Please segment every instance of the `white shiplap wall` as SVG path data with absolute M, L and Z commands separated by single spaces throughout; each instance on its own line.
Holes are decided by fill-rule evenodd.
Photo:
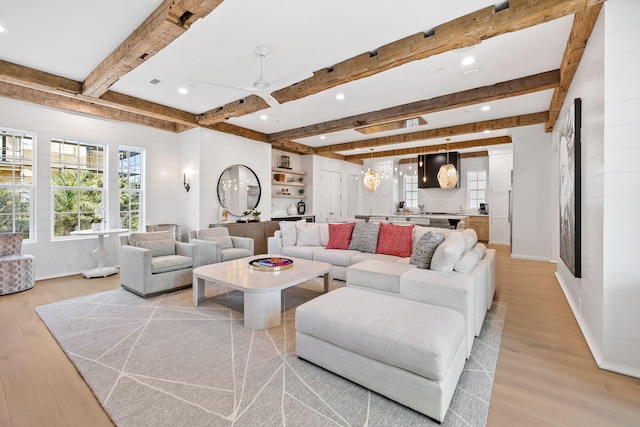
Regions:
M 640 96 L 640 0 L 612 0 L 605 3 L 604 65 L 604 169 L 603 231 L 604 251 L 603 264 L 604 338 L 603 366 L 613 370 L 633 372 L 640 377 L 640 262 L 640 218 L 638 214 L 640 206 Z
M 582 331 L 597 362 L 602 368 L 640 377 L 640 267 L 640 221 L 637 214 L 640 204 L 640 145 L 637 136 L 640 131 L 640 22 L 640 0 L 611 0 L 606 2 L 589 41 L 560 116 L 563 119 L 572 99 L 581 97 L 583 110 L 582 147 L 582 279 L 574 278 L 560 259 L 557 275 Z M 554 130 L 553 141 L 557 148 L 558 132 Z

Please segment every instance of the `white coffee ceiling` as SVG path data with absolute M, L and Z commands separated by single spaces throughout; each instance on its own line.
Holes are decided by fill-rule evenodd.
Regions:
M 160 52 L 118 80 L 109 90 L 199 114 L 246 96 L 248 92 L 204 84 L 200 81 L 236 86 L 251 86 L 261 73 L 255 46 L 268 46 L 271 50 L 264 63 L 264 77 L 270 82 L 304 71 L 316 71 L 418 32 L 428 32 L 438 25 L 488 6 L 504 7 L 504 2 L 474 0 L 445 2 L 418 0 L 374 1 L 226 0 L 205 18 L 197 21 L 189 30 Z M 491 38 L 473 47 L 441 54 L 405 65 L 273 108 L 228 120 L 235 125 L 268 134 L 471 89 L 559 68 L 573 20 L 571 15 L 527 29 Z M 111 0 L 102 2 L 81 0 L 0 0 L 0 25 L 6 30 L 0 34 L 0 59 L 76 80 L 81 81 L 131 33 L 161 2 L 157 0 Z M 492 102 L 490 111 L 480 111 L 481 104 L 425 115 L 428 124 L 419 129 L 430 129 L 548 110 L 552 90 Z M 314 136 L 295 141 L 314 147 L 372 138 L 352 130 L 327 133 L 324 140 Z M 438 143 L 443 141 L 430 140 L 381 148 L 385 150 Z M 459 62 L 468 55 L 475 57 L 475 63 L 465 67 Z M 467 135 L 450 141 L 474 139 L 487 135 Z M 178 94 L 178 87 L 189 88 L 188 95 Z M 334 99 L 337 92 L 345 93 L 344 101 Z M 489 136 L 509 135 L 509 128 Z M 462 74 L 465 70 L 477 68 L 477 72 Z M 156 85 L 149 84 L 153 78 L 161 81 Z

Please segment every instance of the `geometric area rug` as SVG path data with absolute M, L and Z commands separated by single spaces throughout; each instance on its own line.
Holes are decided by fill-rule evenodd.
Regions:
M 322 279 L 314 279 L 282 291 L 283 304 L 282 325 L 261 332 L 243 328 L 243 293 L 206 283 L 206 296 L 197 308 L 192 305 L 192 290 L 188 289 L 144 299 L 123 289 L 119 289 L 37 307 L 37 312 L 68 357 L 82 376 L 116 426 L 392 426 L 437 426 L 436 421 L 297 357 L 295 353 L 295 307 L 320 295 L 323 288 Z M 495 303 L 487 315 L 480 335 L 476 339 L 442 426 L 485 426 L 506 311 L 506 304 Z M 336 281 L 333 286 L 344 285 Z

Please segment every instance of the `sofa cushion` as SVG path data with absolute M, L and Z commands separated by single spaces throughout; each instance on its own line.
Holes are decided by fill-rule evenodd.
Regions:
M 373 260 L 391 262 L 398 262 L 404 259 L 393 255 L 382 254 L 368 253 L 364 253 L 360 252 L 352 257 L 351 260 L 351 265 L 361 262 L 365 260 Z
M 282 236 L 282 246 L 295 246 L 297 239 L 297 234 L 296 225 L 299 223 L 306 224 L 306 220 L 302 219 L 298 221 L 280 221 L 279 225 Z
M 23 234 L 20 232 L 7 232 L 1 234 L 0 243 L 0 256 L 4 256 L 17 255 L 21 253 Z
M 349 250 L 358 250 L 362 252 L 375 253 L 377 245 L 380 227 L 380 223 L 373 223 L 357 224 L 356 222 L 352 235 L 351 241 L 349 245 Z
M 478 240 L 476 231 L 473 229 L 468 228 L 470 229 L 465 229 L 460 232 L 462 233 L 465 243 L 465 251 L 467 251 L 471 250 Z
M 129 245 L 133 246 L 137 246 L 138 243 L 143 241 L 166 240 L 173 240 L 173 234 L 167 231 L 161 231 L 159 232 L 132 232 L 128 237 Z
M 477 243 L 471 250 L 475 253 L 477 254 L 479 259 L 483 259 L 485 255 L 487 248 L 483 243 Z
M 415 265 L 419 268 L 426 269 L 430 268 L 432 258 L 437 248 L 445 239 L 444 233 L 434 232 L 427 232 L 421 236 L 418 242 L 415 246 L 411 254 L 410 263 Z
M 205 240 L 208 238 L 218 237 L 229 236 L 228 229 L 224 227 L 211 227 L 213 228 L 202 229 L 196 230 L 196 238 L 201 240 Z
M 477 254 L 471 251 L 466 251 L 454 265 L 454 270 L 461 273 L 469 273 L 475 269 L 478 264 L 479 260 Z
M 172 240 L 141 241 L 136 244 L 136 248 L 137 247 L 150 250 L 152 257 L 155 257 L 171 255 L 175 255 L 175 240 L 171 239 Z
M 401 284 L 401 277 L 407 272 L 415 268 L 413 265 L 404 264 L 396 262 L 387 262 L 370 259 L 353 265 L 347 268 L 346 276 L 347 286 L 354 285 L 394 293 L 401 293 L 402 289 Z
M 435 271 L 444 272 L 452 272 L 455 264 L 464 252 L 465 246 L 464 238 L 462 236 L 461 232 L 453 231 L 445 238 L 444 242 L 439 245 L 436 250 L 431 261 L 430 269 Z
M 162 273 L 167 272 L 185 269 L 193 266 L 193 259 L 189 257 L 178 255 L 169 255 L 163 256 L 153 257 L 151 261 L 151 270 L 152 274 Z
M 315 223 L 318 225 L 320 234 L 320 245 L 324 247 L 326 247 L 329 241 L 329 224 L 327 223 Z
M 282 247 L 281 254 L 285 256 L 289 256 L 311 260 L 313 260 L 314 252 L 319 250 L 323 250 L 324 248 L 320 246 L 290 246 L 286 247 Z
M 413 231 L 414 225 L 412 224 L 408 226 L 404 225 L 397 225 L 384 223 L 380 223 L 380 228 L 376 253 L 383 254 L 393 255 L 401 257 L 409 257 L 411 253 Z
M 303 224 L 296 223 L 296 229 L 297 235 L 296 246 L 321 246 L 320 239 L 320 235 L 319 224 L 315 223 L 306 223 L 306 220 Z
M 233 242 L 231 236 L 219 236 L 215 237 L 206 237 L 202 240 L 215 242 L 219 244 L 221 249 L 228 249 L 233 248 Z
M 352 263 L 352 257 L 360 254 L 360 252 L 352 250 L 332 249 L 325 249 L 323 250 L 318 250 L 314 251 L 313 256 L 313 260 L 316 261 L 326 262 L 336 266 L 349 267 Z
M 349 248 L 349 246 L 355 223 L 346 223 L 344 224 L 328 224 L 329 236 L 329 240 L 326 246 L 327 249 L 343 249 L 345 250 Z

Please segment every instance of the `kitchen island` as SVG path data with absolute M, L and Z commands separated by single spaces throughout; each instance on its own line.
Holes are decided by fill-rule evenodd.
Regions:
M 469 215 L 463 214 L 439 212 L 431 212 L 422 214 L 414 213 L 398 213 L 389 215 L 387 214 L 354 215 L 356 219 L 363 219 L 367 222 L 369 222 L 370 218 L 382 219 L 383 218 L 387 221 L 400 221 L 404 220 L 409 221 L 413 221 L 417 223 L 427 220 L 434 223 L 433 225 L 445 223 L 447 220 L 450 227 L 455 228 L 459 222 L 463 220 L 468 224 L 469 220 Z

